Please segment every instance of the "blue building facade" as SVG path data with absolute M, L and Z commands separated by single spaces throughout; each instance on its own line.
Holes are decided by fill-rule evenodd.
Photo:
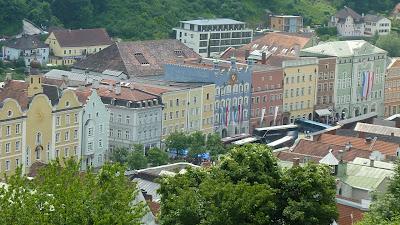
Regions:
M 251 65 L 243 64 L 237 65 L 235 57 L 230 62 L 214 60 L 208 67 L 205 63 L 189 64 L 165 64 L 165 75 L 163 79 L 178 82 L 188 82 L 186 83 L 199 82 L 214 83 L 216 87 L 215 94 L 214 117 L 214 131 L 220 133 L 221 137 L 233 136 L 242 133 L 249 133 L 250 109 L 252 73 Z

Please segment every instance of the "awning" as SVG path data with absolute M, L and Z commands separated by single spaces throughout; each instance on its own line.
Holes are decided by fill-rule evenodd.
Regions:
M 331 115 L 331 111 L 328 109 L 318 109 L 320 110 L 315 110 L 316 113 L 320 116 L 329 116 Z

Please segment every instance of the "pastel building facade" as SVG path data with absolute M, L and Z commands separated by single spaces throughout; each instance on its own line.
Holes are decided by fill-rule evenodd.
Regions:
M 82 105 L 73 91 L 69 89 L 61 90 L 57 87 L 53 85 L 44 84 L 42 75 L 38 70 L 39 62 L 31 63 L 31 72 L 25 81 L 20 81 L 7 79 L 0 91 L 0 102 L 2 106 L 0 116 L 2 119 L 0 123 L 2 136 L 0 143 L 4 148 L 1 149 L 3 158 L 0 161 L 0 167 L 1 173 L 9 175 L 13 174 L 18 166 L 22 166 L 24 173 L 28 173 L 33 165 L 38 164 L 45 164 L 57 158 L 62 162 L 67 158 L 73 158 L 79 161 L 81 154 L 81 143 L 80 130 L 82 114 Z
M 278 125 L 282 125 L 283 99 L 283 72 L 282 68 L 258 65 L 254 65 L 254 68 L 252 76 L 252 85 L 251 109 L 250 134 L 256 128 L 260 127 L 264 127 Z
M 297 118 L 305 118 L 311 120 L 314 118 L 313 114 L 315 102 L 315 90 L 318 74 L 318 58 L 308 57 L 310 58 L 302 58 L 294 60 L 283 61 L 282 65 L 284 74 L 283 75 L 284 79 L 283 94 L 283 124 L 293 123 Z
M 400 60 L 396 58 L 390 63 L 387 70 L 387 74 L 385 80 L 385 91 L 384 89 L 385 95 L 384 101 L 385 107 L 385 117 L 387 117 L 400 113 Z
M 341 119 L 354 117 L 371 112 L 375 112 L 380 116 L 384 116 L 384 94 L 387 52 L 362 40 L 354 41 L 339 41 L 326 43 L 302 50 L 302 56 L 314 56 L 319 58 L 336 57 L 335 87 L 334 100 L 335 108 L 334 113 L 336 118 Z
M 81 134 L 82 138 L 82 160 L 81 164 L 83 171 L 90 167 L 97 168 L 101 167 L 108 159 L 109 141 L 108 137 L 109 133 L 110 113 L 102 102 L 100 97 L 95 90 L 87 89 L 80 90 L 79 87 L 75 92 L 78 97 L 84 103 L 83 108 L 82 123 L 82 130 Z
M 277 31 L 293 33 L 300 32 L 303 28 L 303 19 L 301 16 L 289 15 L 271 15 L 270 18 L 270 28 L 273 30 Z
M 235 57 L 230 60 L 232 61 L 219 61 L 200 63 L 186 63 L 185 65 L 169 64 L 165 65 L 165 79 L 188 83 L 193 82 L 207 82 L 216 84 L 215 85 L 214 127 L 214 132 L 218 132 L 223 137 L 231 136 L 242 133 L 249 133 L 251 88 L 252 76 L 252 72 L 251 67 L 246 64 L 237 65 Z

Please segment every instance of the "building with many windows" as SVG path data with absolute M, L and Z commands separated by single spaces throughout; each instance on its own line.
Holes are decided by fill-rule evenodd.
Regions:
M 39 71 L 40 63 L 34 60 L 31 64 L 30 72 L 25 81 L 11 80 L 9 76 L 0 90 L 0 133 L 2 137 L 0 140 L 1 151 L 0 170 L 1 174 L 11 175 L 19 165 L 23 165 L 23 171 L 27 173 L 33 164 L 38 163 L 46 163 L 57 158 L 62 161 L 66 158 L 74 158 L 80 161 L 81 151 L 81 131 L 80 126 L 82 115 L 82 104 L 80 103 L 73 90 L 69 89 L 61 90 L 56 86 L 43 83 L 43 76 Z
M 384 116 L 384 90 L 387 56 L 387 52 L 362 40 L 356 40 L 352 41 L 338 41 L 326 43 L 302 50 L 301 55 L 306 56 L 312 56 L 320 58 L 336 57 L 336 65 L 334 93 L 334 100 L 335 108 L 334 112 L 337 119 L 349 118 L 372 112 L 376 112 L 380 116 Z
M 159 96 L 136 88 L 131 83 L 101 82 L 95 81 L 90 87 L 96 90 L 98 94 L 110 113 L 109 120 L 109 142 L 111 152 L 115 147 L 132 147 L 133 144 L 142 144 L 146 150 L 152 147 L 160 147 L 161 128 L 162 103 Z
M 303 20 L 302 16 L 288 15 L 271 15 L 269 18 L 270 25 L 270 29 L 277 31 L 293 33 L 300 32 L 303 28 Z
M 50 63 L 56 65 L 71 65 L 75 62 L 84 58 L 88 55 L 96 53 L 108 47 L 113 43 L 111 39 L 105 29 L 80 29 L 76 30 L 63 29 L 57 30 L 52 31 L 46 40 L 45 43 L 49 45 L 51 53 Z
M 278 125 L 282 124 L 283 98 L 283 71 L 281 67 L 273 67 L 265 65 L 254 65 L 253 67 L 252 82 L 251 109 L 250 130 L 250 134 L 255 128 L 262 127 Z
M 368 14 L 364 16 L 365 28 L 365 35 L 368 36 L 372 36 L 376 34 L 379 35 L 387 35 L 390 33 L 391 29 L 391 20 L 382 16 L 376 15 L 372 15 Z
M 215 84 L 214 130 L 214 132 L 220 133 L 222 137 L 231 136 L 242 133 L 249 133 L 251 88 L 252 80 L 252 69 L 249 65 L 236 62 L 236 58 L 232 57 L 231 61 L 203 59 L 202 61 L 186 61 L 185 64 L 167 64 L 165 67 L 165 75 L 163 79 L 186 83 L 201 82 L 207 82 Z
M 239 47 L 249 43 L 252 41 L 253 31 L 246 27 L 246 23 L 230 19 L 198 19 L 200 20 L 180 21 L 179 27 L 174 28 L 176 35 L 176 39 L 183 43 L 190 48 L 202 56 L 207 57 L 214 56 L 230 47 Z
M 384 91 L 385 95 L 384 99 L 385 109 L 385 114 L 384 112 L 385 117 L 388 117 L 400 113 L 400 59 L 396 58 L 390 63 L 390 64 L 387 69 L 387 74 L 385 78 L 385 87 Z
M 197 131 L 200 131 L 205 134 L 209 134 L 214 132 L 213 125 L 215 94 L 215 85 L 208 83 L 184 83 L 156 80 L 141 80 L 140 83 L 134 83 L 135 88 L 141 89 L 145 91 L 159 95 L 161 97 L 163 104 L 162 129 L 162 141 L 171 133 L 180 131 L 189 133 Z
M 6 42 L 2 47 L 2 54 L 4 60 L 16 61 L 22 59 L 27 67 L 29 66 L 31 61 L 35 60 L 39 61 L 43 65 L 47 65 L 49 58 L 49 46 L 42 42 L 41 41 L 39 35 L 30 36 L 24 35 L 18 38 L 14 38 Z
M 283 77 L 284 81 L 283 88 L 283 124 L 293 123 L 295 119 L 300 118 L 313 119 L 313 114 L 315 102 L 315 90 L 318 73 L 318 59 L 310 57 L 311 58 L 302 58 L 294 60 L 283 61 Z
M 326 122 L 332 118 L 333 114 L 332 114 L 334 107 L 334 97 L 335 87 L 334 89 L 335 81 L 336 60 L 335 56 L 330 58 L 323 58 L 319 59 L 318 66 L 318 75 L 316 93 L 316 100 L 314 108 L 315 112 L 315 117 L 321 122 Z

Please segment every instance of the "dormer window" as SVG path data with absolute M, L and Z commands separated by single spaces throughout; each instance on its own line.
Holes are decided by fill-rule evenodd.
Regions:
M 66 101 L 65 106 L 67 107 L 71 106 L 70 105 L 69 101 Z
M 12 116 L 12 111 L 10 109 L 7 114 L 9 118 L 10 117 Z
M 149 63 L 142 53 L 135 53 L 134 55 L 137 61 L 142 65 L 149 65 Z
M 182 50 L 174 50 L 174 54 L 178 57 L 184 57 L 184 54 Z

